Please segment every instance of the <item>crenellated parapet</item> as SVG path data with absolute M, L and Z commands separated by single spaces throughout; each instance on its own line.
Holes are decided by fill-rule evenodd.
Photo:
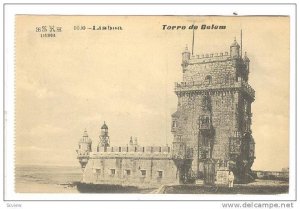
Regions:
M 100 148 L 98 152 L 93 152 L 90 154 L 90 158 L 94 159 L 101 158 L 101 159 L 105 158 L 110 159 L 121 158 L 128 159 L 132 158 L 149 159 L 172 159 L 172 150 L 170 146 L 112 146 L 105 150 L 104 148 Z
M 133 158 L 138 159 L 168 159 L 172 160 L 172 156 L 171 153 L 165 152 L 152 152 L 154 153 L 148 152 L 95 152 L 90 154 L 90 159 L 98 159 L 96 158 L 105 159 L 117 159 L 115 158 L 129 159 Z
M 217 62 L 222 61 L 226 61 L 231 59 L 230 54 L 227 52 L 221 52 L 219 53 L 208 53 L 200 55 L 193 55 L 190 57 L 189 64 L 204 63 Z
M 171 151 L 171 147 L 169 146 L 113 146 L 106 149 L 105 149 L 102 147 L 100 147 L 98 152 L 95 153 L 170 153 Z

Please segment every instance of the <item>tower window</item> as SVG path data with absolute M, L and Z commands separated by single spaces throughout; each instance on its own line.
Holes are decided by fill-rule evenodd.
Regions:
M 158 178 L 162 178 L 163 176 L 163 171 L 157 171 L 158 177 Z
M 209 123 L 209 117 L 206 117 L 205 119 L 205 123 Z
M 141 172 L 142 177 L 146 177 L 146 170 L 140 170 Z
M 115 174 L 115 169 L 110 169 L 111 173 L 111 176 L 114 176 Z
M 177 124 L 175 120 L 172 122 L 172 127 L 175 128 L 177 127 Z
M 127 175 L 127 176 L 131 175 L 131 170 L 127 169 L 125 171 L 125 175 Z
M 209 75 L 205 77 L 205 84 L 211 84 L 212 82 L 212 77 Z

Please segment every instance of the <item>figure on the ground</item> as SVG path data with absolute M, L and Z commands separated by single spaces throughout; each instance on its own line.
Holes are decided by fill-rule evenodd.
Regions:
M 233 172 L 231 171 L 229 171 L 228 182 L 229 188 L 233 188 L 233 187 L 234 177 L 235 179 Z

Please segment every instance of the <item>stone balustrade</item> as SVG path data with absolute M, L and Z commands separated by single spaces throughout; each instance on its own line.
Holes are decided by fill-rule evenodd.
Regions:
M 179 82 L 181 83 L 176 82 L 175 85 L 175 93 L 185 92 L 200 91 L 210 90 L 235 89 L 240 89 L 245 92 L 249 95 L 254 99 L 255 97 L 255 92 L 251 86 L 249 84 L 242 80 L 239 80 L 239 81 L 232 83 L 222 83 L 214 84 L 216 83 L 211 84 L 198 82 Z

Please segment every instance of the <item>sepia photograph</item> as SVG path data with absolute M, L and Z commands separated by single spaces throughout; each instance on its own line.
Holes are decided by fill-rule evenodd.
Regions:
M 142 16 L 22 15 L 15 15 L 15 181 L 14 192 L 19 193 L 41 193 L 172 194 L 211 194 L 278 195 L 289 193 L 290 161 L 289 157 L 290 85 L 290 16 L 174 16 Z

